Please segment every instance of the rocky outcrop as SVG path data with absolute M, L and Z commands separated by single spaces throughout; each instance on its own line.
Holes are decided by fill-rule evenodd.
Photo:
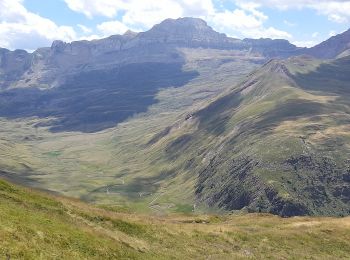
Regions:
M 252 158 L 246 157 L 239 157 L 231 160 L 225 161 L 217 157 L 212 159 L 209 165 L 200 172 L 197 184 L 196 194 L 198 200 L 210 206 L 217 206 L 226 210 L 240 210 L 245 209 L 251 212 L 266 212 L 276 214 L 285 217 L 310 214 L 312 210 L 308 208 L 305 204 L 298 200 L 290 198 L 283 198 L 274 187 L 268 184 L 260 177 L 253 172 L 262 167 L 257 161 Z
M 287 159 L 283 165 L 277 164 L 266 164 L 257 161 L 249 157 L 238 157 L 233 159 L 229 159 L 224 156 L 218 155 L 212 159 L 208 165 L 200 171 L 196 188 L 196 194 L 198 201 L 202 202 L 210 206 L 215 206 L 228 210 L 240 210 L 245 209 L 251 212 L 266 212 L 279 215 L 285 217 L 305 215 L 346 215 L 350 213 L 349 203 L 350 201 L 350 184 L 343 181 L 348 179 L 348 173 L 342 174 L 344 167 L 338 167 L 332 159 L 324 157 L 318 158 L 303 155 Z M 257 170 L 263 171 L 265 169 L 268 173 L 272 169 L 280 169 L 285 175 L 289 175 L 294 181 L 284 181 L 283 185 L 289 194 L 288 196 L 281 194 L 275 186 L 269 183 L 261 176 L 256 174 Z M 338 203 L 336 207 L 335 200 Z

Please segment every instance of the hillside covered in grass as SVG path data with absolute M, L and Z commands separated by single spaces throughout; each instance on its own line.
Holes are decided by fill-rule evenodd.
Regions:
M 347 259 L 350 253 L 350 218 L 317 218 L 301 217 L 285 219 L 276 216 L 255 214 L 231 216 L 199 215 L 185 215 L 155 216 L 134 214 L 127 209 L 115 206 L 108 208 L 97 208 L 72 199 L 50 195 L 11 184 L 0 180 L 0 258 L 11 259 L 168 259 L 201 259 L 204 255 L 208 258 L 233 259 L 259 258 L 282 259 L 298 259 L 302 258 L 315 259 Z
M 249 75 L 239 84 L 210 104 L 192 112 L 153 145 L 163 151 L 163 158 L 167 158 L 168 162 L 176 162 L 183 172 L 196 177 L 194 185 L 197 203 L 228 210 L 239 210 L 244 209 L 255 212 L 268 212 L 284 216 L 303 215 L 348 215 L 350 211 L 350 185 L 349 181 L 350 135 L 350 90 L 349 86 L 350 64 L 349 57 L 325 62 L 308 57 L 296 57 L 283 61 L 273 60 Z

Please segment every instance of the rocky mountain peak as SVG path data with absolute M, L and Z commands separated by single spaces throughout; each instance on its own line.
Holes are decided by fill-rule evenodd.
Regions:
M 142 43 L 155 43 L 172 44 L 184 47 L 201 47 L 208 48 L 206 47 L 223 48 L 232 48 L 232 44 L 239 40 L 237 40 L 227 37 L 225 34 L 217 32 L 207 24 L 204 20 L 197 18 L 187 18 L 171 19 L 167 19 L 159 24 L 155 25 L 152 29 L 146 32 L 138 34 L 138 37 Z
M 200 18 L 196 18 L 186 17 L 185 18 L 171 19 L 167 19 L 162 22 L 159 24 L 154 26 L 153 29 L 165 29 L 165 30 L 173 28 L 191 29 L 200 30 L 212 30 L 212 28 L 206 24 L 208 23 Z
M 124 36 L 129 37 L 131 37 L 129 38 L 134 37 L 138 35 L 138 33 L 130 30 L 127 30 L 123 35 Z
M 224 34 L 222 34 L 215 31 L 209 26 L 207 24 L 204 20 L 197 18 L 181 18 L 177 19 L 167 19 L 160 23 L 156 25 L 149 31 L 143 34 L 148 36 L 167 37 L 178 37 L 190 39 L 195 37 L 203 39 L 206 38 L 220 37 L 224 38 L 227 36 Z

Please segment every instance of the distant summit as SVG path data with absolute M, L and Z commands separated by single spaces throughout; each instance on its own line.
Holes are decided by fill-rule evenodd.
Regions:
M 216 32 L 209 26 L 207 24 L 204 20 L 197 18 L 180 18 L 178 19 L 167 19 L 159 24 L 155 25 L 151 30 L 147 32 L 147 35 L 162 36 L 162 37 L 166 36 L 172 38 L 180 38 L 190 40 L 217 40 L 219 39 L 224 40 L 227 38 L 225 34 Z
M 133 37 L 137 36 L 138 33 L 130 30 L 128 30 L 122 35 L 124 36 Z
M 219 48 L 235 48 L 239 47 L 243 44 L 240 40 L 229 38 L 225 34 L 216 32 L 203 20 L 198 18 L 180 18 L 178 19 L 167 19 L 156 25 L 148 31 L 140 34 L 139 36 L 142 43 L 150 43 L 148 42 L 177 45 L 187 47 Z

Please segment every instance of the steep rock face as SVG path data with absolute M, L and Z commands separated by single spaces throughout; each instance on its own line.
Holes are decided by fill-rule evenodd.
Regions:
M 75 62 L 89 62 L 93 57 L 97 57 L 103 54 L 111 52 L 116 52 L 125 49 L 124 45 L 128 42 L 137 37 L 137 33 L 129 31 L 123 35 L 116 35 L 106 38 L 98 40 L 86 41 L 77 41 L 70 43 L 66 43 L 60 40 L 54 41 L 51 47 L 51 57 L 60 56 L 67 56 L 66 58 L 70 57 L 72 60 L 79 58 L 79 60 L 75 60 Z
M 0 89 L 5 89 L 11 87 L 29 87 L 50 88 L 62 85 L 70 75 L 95 70 L 112 69 L 126 64 L 150 62 L 175 63 L 183 62 L 183 57 L 177 48 L 194 48 L 234 50 L 246 55 L 259 55 L 268 59 L 272 57 L 283 57 L 296 47 L 286 41 L 274 40 L 239 40 L 228 37 L 224 34 L 214 31 L 205 21 L 195 18 L 181 18 L 177 19 L 167 19 L 146 32 L 138 33 L 128 32 L 123 35 L 116 35 L 101 40 L 85 41 L 77 41 L 70 43 L 55 40 L 50 48 L 41 48 L 31 54 L 21 51 L 11 52 L 4 49 L 1 53 L 2 75 L 5 80 L 0 82 Z
M 31 55 L 24 50 L 20 50 L 10 51 L 6 49 L 0 49 L 0 87 L 7 87 L 14 81 L 19 80 L 24 73 L 30 68 L 31 64 Z
M 78 66 L 85 65 L 92 63 L 97 62 L 101 55 L 107 54 L 109 55 L 113 52 L 118 52 L 122 50 L 123 44 L 134 37 L 130 35 L 116 35 L 105 39 L 90 41 L 77 41 L 70 43 L 66 43 L 62 41 L 54 41 L 50 49 L 49 54 L 47 58 L 49 63 L 60 68 L 70 68 Z M 115 63 L 119 62 L 116 59 Z
M 4 49 L 0 50 L 0 72 L 2 76 L 0 80 L 0 89 L 15 87 L 29 87 L 50 88 L 62 85 L 68 75 L 99 69 L 111 69 L 124 64 L 147 62 L 182 62 L 182 57 L 177 48 L 196 48 L 230 50 L 234 50 L 246 56 L 253 55 L 259 55 L 267 59 L 274 58 L 283 58 L 295 55 L 308 54 L 318 58 L 334 58 L 340 55 L 345 55 L 349 49 L 350 31 L 334 37 L 312 48 L 299 48 L 285 40 L 257 39 L 247 39 L 241 40 L 228 37 L 224 34 L 216 32 L 203 20 L 196 18 L 180 18 L 178 19 L 167 19 L 146 32 L 136 33 L 130 31 L 122 35 L 115 35 L 104 39 L 89 41 L 78 41 L 67 43 L 60 41 L 54 41 L 51 48 L 41 48 L 31 54 L 20 50 L 12 52 Z

